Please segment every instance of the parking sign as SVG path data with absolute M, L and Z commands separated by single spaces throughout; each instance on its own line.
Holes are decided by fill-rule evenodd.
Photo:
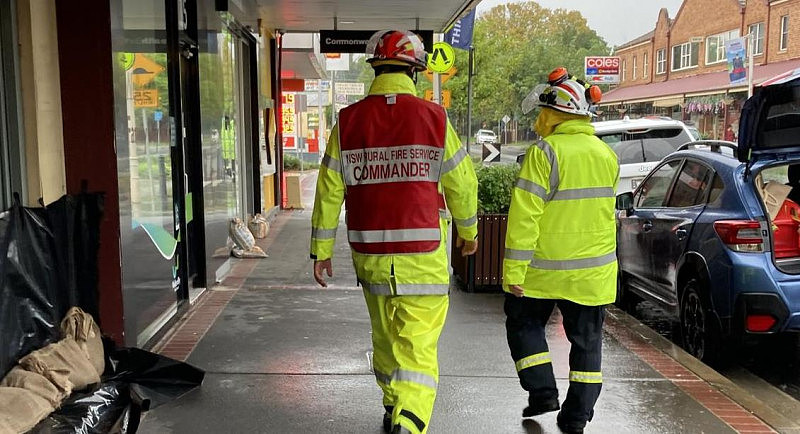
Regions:
M 612 56 L 587 56 L 585 59 L 585 77 L 587 82 L 598 84 L 616 84 L 620 82 L 620 58 Z

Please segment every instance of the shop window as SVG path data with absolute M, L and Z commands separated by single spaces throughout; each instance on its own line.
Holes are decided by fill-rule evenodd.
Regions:
M 677 71 L 695 67 L 698 65 L 698 59 L 699 43 L 695 42 L 689 42 L 677 45 L 672 47 L 672 62 L 671 71 Z
M 753 49 L 753 55 L 760 55 L 764 53 L 764 23 L 763 22 L 759 23 L 748 25 L 748 31 L 752 36 L 752 40 L 754 44 Z
M 739 30 L 737 29 L 709 36 L 706 40 L 706 64 L 708 65 L 726 61 L 725 44 L 728 41 L 739 37 Z
M 666 49 L 660 49 L 656 52 L 657 56 L 656 74 L 664 74 L 666 71 Z
M 785 15 L 781 17 L 781 29 L 780 46 L 780 50 L 783 51 L 788 48 L 788 43 L 789 21 L 789 15 Z

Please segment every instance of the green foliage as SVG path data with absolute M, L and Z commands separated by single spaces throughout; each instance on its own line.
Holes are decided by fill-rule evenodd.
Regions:
M 294 171 L 318 169 L 320 164 L 303 161 L 301 167 L 301 163 L 300 159 L 295 156 L 290 154 L 284 153 L 283 156 L 283 164 L 284 170 Z
M 476 173 L 478 181 L 478 210 L 482 213 L 507 213 L 510 205 L 512 190 L 518 175 L 519 167 L 516 163 L 510 164 L 496 164 L 480 167 L 476 169 Z
M 532 126 L 536 111 L 525 115 L 521 114 L 521 102 L 537 84 L 545 82 L 550 71 L 559 66 L 566 66 L 570 72 L 581 79 L 585 55 L 606 55 L 609 51 L 607 44 L 595 31 L 589 28 L 585 19 L 579 12 L 560 9 L 553 10 L 542 7 L 532 0 L 499 5 L 476 18 L 473 40 L 475 63 L 475 76 L 473 80 L 473 131 L 484 121 L 491 129 L 506 114 L 519 121 L 521 126 Z M 464 125 L 467 107 L 468 53 L 457 49 L 455 65 L 459 72 L 442 86 L 452 91 L 451 98 L 452 105 L 448 112 L 457 125 Z

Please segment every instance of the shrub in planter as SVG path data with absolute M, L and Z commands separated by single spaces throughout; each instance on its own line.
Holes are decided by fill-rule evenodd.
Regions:
M 478 236 L 479 246 L 476 254 L 467 258 L 463 258 L 458 250 L 454 249 L 452 257 L 452 263 L 455 275 L 465 289 L 472 291 L 477 288 L 490 289 L 498 289 L 502 281 L 502 259 L 507 223 L 507 213 L 510 205 L 511 193 L 515 183 L 519 169 L 518 164 L 505 164 L 484 166 L 476 169 L 476 173 L 478 180 Z

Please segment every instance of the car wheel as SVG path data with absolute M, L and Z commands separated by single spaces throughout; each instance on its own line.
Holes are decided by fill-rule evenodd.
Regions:
M 720 335 L 719 328 L 709 307 L 700 294 L 700 283 L 693 279 L 686 283 L 681 300 L 680 311 L 680 322 L 683 348 L 694 357 L 708 364 L 714 365 L 719 360 L 720 352 Z

